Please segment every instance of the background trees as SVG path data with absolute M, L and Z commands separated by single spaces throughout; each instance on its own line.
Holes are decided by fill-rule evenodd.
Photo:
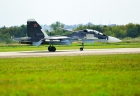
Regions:
M 12 43 L 12 39 L 10 38 L 20 37 L 22 37 L 26 36 L 27 32 L 27 26 L 25 25 L 20 25 L 22 26 L 17 27 L 19 26 L 15 26 L 9 27 L 10 28 L 3 26 L 5 27 L 0 28 L 0 42 L 3 43 Z
M 135 37 L 140 37 L 140 25 L 138 24 L 128 23 L 130 24 L 122 25 L 112 26 L 108 26 L 92 25 L 91 24 L 83 25 L 81 24 L 77 27 L 76 28 L 74 27 L 73 31 L 76 31 L 84 29 L 91 29 L 99 31 L 107 35 L 114 36 L 118 38 L 121 38 L 122 39 L 126 37 L 137 38 Z M 11 43 L 12 41 L 11 37 L 14 38 L 20 37 L 24 37 L 27 36 L 27 26 L 25 25 L 20 25 L 22 26 L 18 26 L 6 27 L 4 26 L 0 28 L 0 43 Z M 62 23 L 58 21 L 50 25 L 50 28 L 53 30 L 46 30 L 46 33 L 51 36 L 56 35 L 64 35 L 69 34 L 72 32 L 65 30 L 64 32 L 64 27 L 66 26 Z
M 128 23 L 130 24 L 124 25 L 111 26 L 107 26 L 93 25 L 94 26 L 86 25 L 81 25 L 74 29 L 76 31 L 84 29 L 93 29 L 108 35 L 117 37 L 118 38 L 123 38 L 128 37 L 135 38 L 140 36 L 140 25 L 138 24 Z
M 56 22 L 50 25 L 51 29 L 53 30 L 49 32 L 47 30 L 48 35 L 52 35 L 50 36 L 55 35 L 64 35 L 72 33 L 66 30 L 64 30 L 64 24 L 59 22 L 59 21 Z

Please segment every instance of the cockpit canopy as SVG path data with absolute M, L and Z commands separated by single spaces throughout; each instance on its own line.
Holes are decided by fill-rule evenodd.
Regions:
M 95 34 L 100 35 L 105 35 L 105 34 L 98 32 L 100 31 L 89 29 L 85 29 L 84 32 Z

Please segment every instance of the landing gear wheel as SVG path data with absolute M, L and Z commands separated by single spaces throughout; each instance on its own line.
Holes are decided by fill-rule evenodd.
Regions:
M 80 51 L 83 51 L 83 48 L 81 46 Z
M 57 49 L 53 46 L 49 46 L 48 49 L 49 52 L 55 52 L 56 50 Z
M 51 46 L 49 46 L 48 49 L 49 52 L 51 52 Z
M 56 50 L 56 49 L 53 45 L 51 48 L 52 53 L 53 52 L 57 51 Z
M 80 47 L 80 51 L 83 51 L 84 47 L 84 43 L 82 43 L 82 47 Z

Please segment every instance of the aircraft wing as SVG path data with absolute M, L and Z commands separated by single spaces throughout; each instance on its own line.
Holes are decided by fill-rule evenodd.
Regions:
M 44 39 L 46 40 L 60 40 L 65 39 L 69 39 L 71 37 L 63 36 L 53 36 L 51 37 L 51 36 Z

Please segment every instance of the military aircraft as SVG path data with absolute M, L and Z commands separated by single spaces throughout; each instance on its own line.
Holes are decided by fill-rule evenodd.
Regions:
M 18 43 L 25 44 L 31 44 L 36 46 L 40 46 L 42 44 L 50 44 L 48 48 L 49 53 L 50 52 L 54 52 L 56 51 L 56 47 L 53 46 L 54 44 L 59 45 L 57 44 L 62 45 L 69 45 L 73 42 L 75 41 L 79 41 L 79 39 L 82 43 L 82 47 L 80 47 L 80 51 L 83 51 L 84 47 L 84 43 L 89 42 L 93 43 L 94 42 L 121 42 L 121 40 L 117 38 L 110 36 L 108 36 L 102 33 L 95 30 L 88 29 L 82 30 L 76 31 L 78 32 L 73 32 L 70 34 L 63 36 L 48 36 L 46 33 L 36 21 L 35 19 L 31 19 L 27 20 L 27 33 L 28 37 L 15 38 L 13 39 L 20 42 Z

